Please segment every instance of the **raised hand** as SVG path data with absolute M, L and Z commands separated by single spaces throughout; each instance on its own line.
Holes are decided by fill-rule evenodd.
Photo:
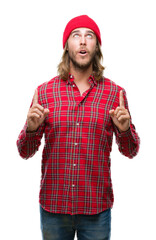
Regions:
M 30 132 L 36 131 L 41 124 L 42 124 L 46 117 L 49 113 L 49 109 L 45 109 L 39 104 L 38 103 L 38 92 L 36 88 L 35 93 L 33 98 L 33 102 L 31 107 L 28 112 L 27 117 L 27 131 Z
M 119 107 L 118 107 L 114 110 L 115 109 L 110 110 L 109 113 L 114 123 L 119 130 L 120 132 L 127 131 L 129 129 L 130 125 L 130 116 L 128 111 L 125 107 L 123 93 L 122 89 L 120 92 L 119 101 Z

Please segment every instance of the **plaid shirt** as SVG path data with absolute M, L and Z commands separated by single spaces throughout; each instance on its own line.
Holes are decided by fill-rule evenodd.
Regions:
M 97 214 L 113 206 L 114 199 L 111 178 L 110 165 L 111 167 L 110 154 L 112 147 L 113 131 L 115 134 L 117 144 L 121 153 L 130 158 L 134 157 L 137 153 L 139 148 L 139 138 L 131 121 L 130 127 L 128 131 L 120 133 L 113 123 L 109 114 L 109 110 L 114 109 L 119 105 L 119 92 L 122 88 L 117 85 L 111 80 L 104 78 L 97 82 L 92 74 L 88 80 L 90 84 L 90 88 L 81 96 L 79 91 L 74 81 L 74 77 L 69 74 L 69 78 L 66 82 L 57 76 L 48 82 L 43 84 L 38 87 L 39 102 L 44 108 L 48 108 L 50 112 L 43 123 L 36 132 L 30 133 L 26 133 L 27 122 L 21 132 L 17 141 L 18 150 L 21 156 L 26 159 L 33 156 L 39 148 L 43 134 L 45 135 L 45 144 L 42 157 L 42 172 L 40 192 L 40 203 L 43 208 L 49 212 L 67 214 L 86 214 L 88 215 Z M 123 88 L 124 93 L 125 107 L 128 109 L 126 94 Z

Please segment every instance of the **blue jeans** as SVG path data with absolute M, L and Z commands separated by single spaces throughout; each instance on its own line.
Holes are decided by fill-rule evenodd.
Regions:
M 76 230 L 77 234 L 77 239 L 80 240 L 110 240 L 111 230 L 111 209 L 109 209 L 98 214 L 94 215 L 90 215 L 76 214 L 78 215 L 62 214 L 52 213 L 45 211 L 40 205 L 40 210 L 41 228 L 43 240 L 74 240 L 75 232 Z

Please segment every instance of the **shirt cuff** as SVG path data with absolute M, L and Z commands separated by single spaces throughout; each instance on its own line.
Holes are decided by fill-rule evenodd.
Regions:
M 27 123 L 25 127 L 24 126 L 24 131 L 23 132 L 25 140 L 31 140 L 29 141 L 34 140 L 38 139 L 39 135 L 39 127 L 36 131 L 32 132 L 27 132 Z
M 119 132 L 118 128 L 117 130 L 118 132 L 117 136 L 118 134 L 119 139 L 124 139 L 125 142 L 126 139 L 129 140 L 135 141 L 135 137 L 133 135 L 133 129 L 131 125 L 128 130 L 123 132 Z

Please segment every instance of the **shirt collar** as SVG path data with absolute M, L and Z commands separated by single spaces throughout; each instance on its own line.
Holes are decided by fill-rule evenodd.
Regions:
M 96 82 L 95 78 L 93 74 L 91 74 L 88 79 L 88 81 L 90 84 L 91 86 L 93 84 L 97 86 L 97 80 Z M 73 84 L 74 80 L 74 76 L 70 74 L 69 73 L 68 81 L 67 79 L 67 84 Z

